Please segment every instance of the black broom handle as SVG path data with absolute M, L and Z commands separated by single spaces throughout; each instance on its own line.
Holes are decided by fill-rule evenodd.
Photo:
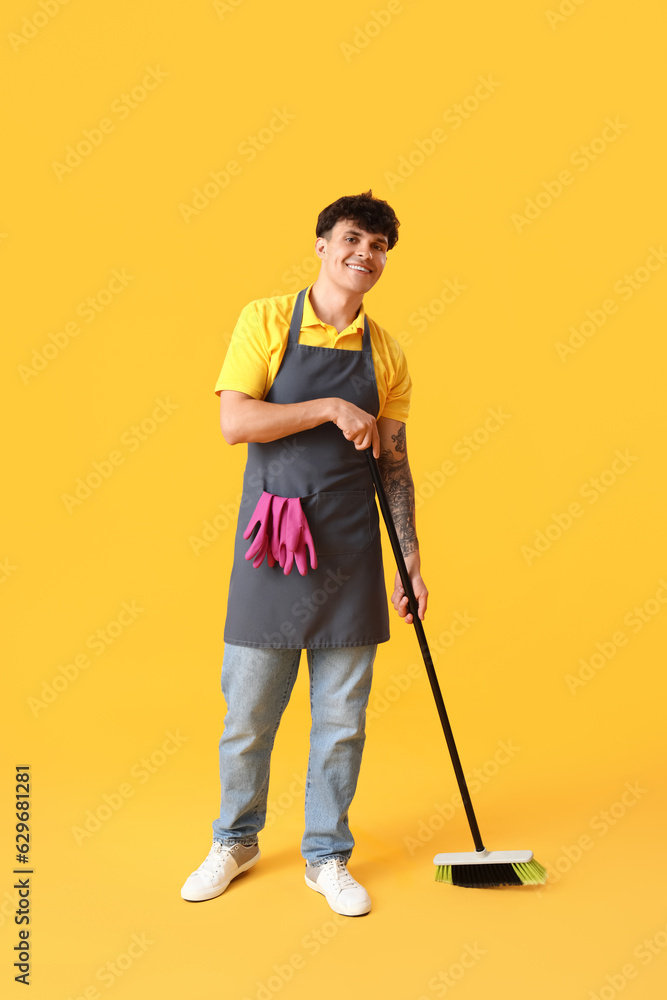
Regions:
M 474 842 L 476 851 L 485 851 L 449 720 L 421 620 L 418 613 L 418 606 L 389 506 L 376 459 L 371 446 L 366 452 L 380 507 L 391 543 L 403 587 L 408 598 L 408 603 L 428 676 L 451 758 L 461 796 Z

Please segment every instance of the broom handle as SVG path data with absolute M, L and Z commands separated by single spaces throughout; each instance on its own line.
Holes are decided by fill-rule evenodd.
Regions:
M 484 847 L 457 749 L 421 620 L 418 613 L 418 603 L 416 599 L 391 513 L 378 466 L 371 446 L 366 452 L 380 507 L 391 543 L 403 587 L 408 598 L 408 606 L 413 618 L 413 622 L 452 762 L 458 785 L 475 846 L 476 851 L 485 851 Z

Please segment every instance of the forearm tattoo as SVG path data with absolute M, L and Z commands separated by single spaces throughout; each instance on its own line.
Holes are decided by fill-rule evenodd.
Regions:
M 414 486 L 408 462 L 405 425 L 402 424 L 396 435 L 392 435 L 393 448 L 386 448 L 381 452 L 378 463 L 383 483 L 403 554 L 407 556 L 418 548 L 418 544 L 415 525 L 415 509 Z

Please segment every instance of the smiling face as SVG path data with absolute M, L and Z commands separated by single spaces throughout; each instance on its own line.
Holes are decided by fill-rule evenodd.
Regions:
M 360 228 L 359 224 L 352 220 L 339 220 L 332 229 L 329 239 L 320 236 L 316 241 L 316 252 L 322 260 L 329 280 L 342 289 L 364 294 L 372 288 L 381 275 L 385 265 L 388 246 L 387 237 L 380 233 L 369 233 Z

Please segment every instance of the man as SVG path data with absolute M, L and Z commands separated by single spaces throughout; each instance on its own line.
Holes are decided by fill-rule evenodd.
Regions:
M 312 719 L 302 848 L 306 885 L 325 896 L 333 911 L 351 916 L 367 913 L 372 905 L 368 893 L 346 870 L 354 844 L 347 813 L 356 788 L 365 736 L 365 715 L 377 645 L 390 637 L 377 508 L 365 451 L 371 446 L 378 461 L 422 618 L 426 611 L 427 591 L 422 579 L 414 516 L 414 491 L 407 456 L 405 426 L 412 386 L 400 345 L 366 315 L 362 300 L 383 274 L 388 252 L 398 240 L 398 222 L 392 208 L 370 192 L 341 198 L 319 213 L 315 249 L 322 263 L 316 281 L 302 292 L 253 301 L 241 312 L 215 391 L 220 394 L 221 429 L 228 444 L 249 444 L 228 603 L 221 684 L 228 708 L 220 748 L 221 810 L 213 825 L 213 847 L 200 867 L 188 877 L 181 892 L 184 899 L 198 901 L 221 895 L 233 878 L 259 861 L 258 834 L 265 822 L 270 760 L 275 735 L 296 678 L 302 648 L 306 649 L 310 676 Z M 398 573 L 391 601 L 399 616 L 412 623 Z

